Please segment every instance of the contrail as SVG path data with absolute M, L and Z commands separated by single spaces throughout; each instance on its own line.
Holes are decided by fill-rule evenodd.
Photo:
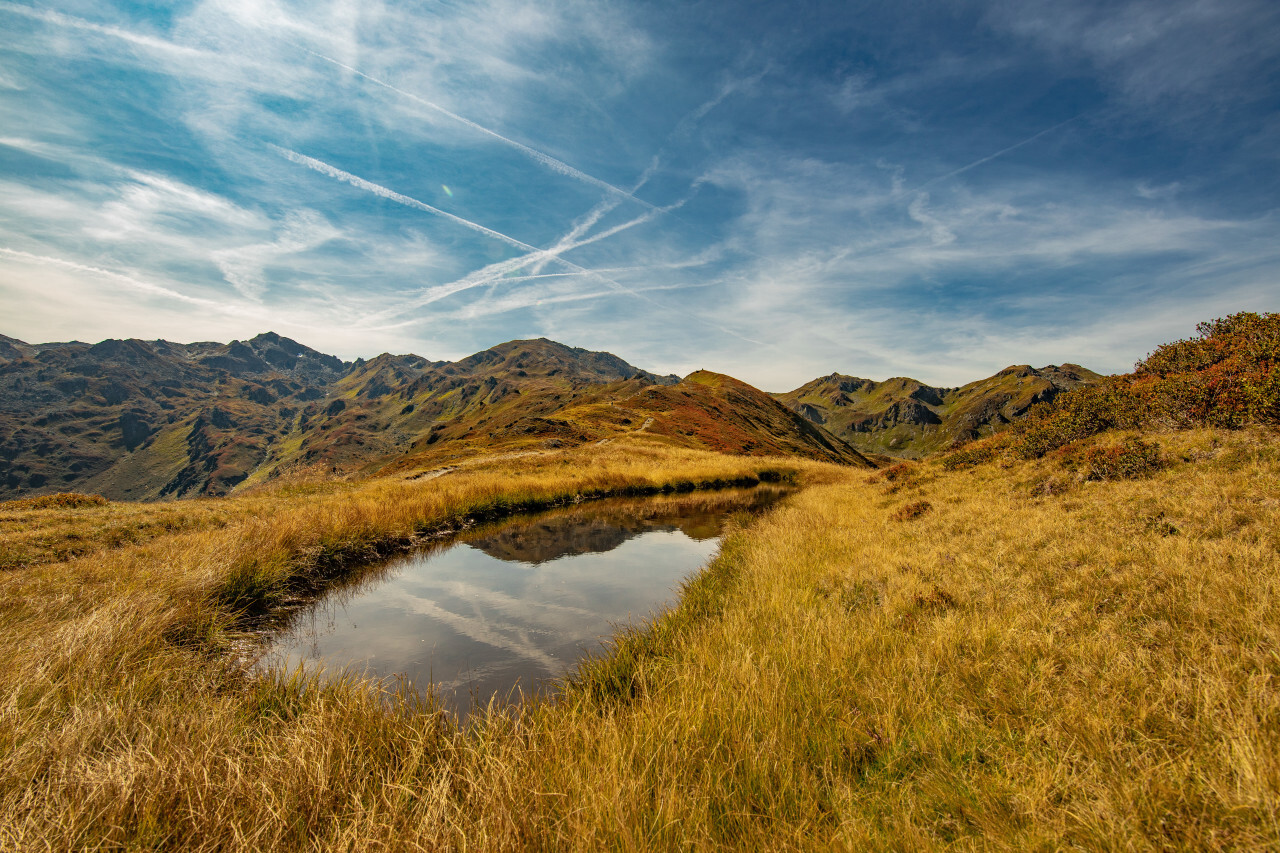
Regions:
M 563 251 L 565 247 L 588 231 L 604 216 L 616 208 L 620 202 L 617 198 L 607 196 L 593 208 L 551 247 L 551 251 Z M 541 259 L 535 262 L 531 270 L 535 274 L 542 271 L 549 259 Z
M 443 623 L 459 633 L 473 640 L 505 651 L 538 664 L 550 672 L 555 672 L 559 661 L 532 643 L 524 633 L 513 626 L 506 626 L 517 632 L 517 637 L 510 637 L 480 617 L 470 617 L 447 610 L 426 598 L 409 595 L 404 603 L 405 608 L 416 614 L 424 615 Z
M 588 301 L 616 294 L 612 287 L 588 292 L 567 293 L 545 296 L 531 296 L 524 291 L 487 302 L 473 302 L 452 311 L 434 314 L 434 320 L 471 319 L 482 316 L 491 316 L 535 305 Z M 377 325 L 367 325 L 393 312 L 381 312 L 360 318 L 360 328 L 365 331 L 387 331 L 419 325 L 422 321 L 415 317 L 397 322 Z M 645 293 L 715 287 L 719 282 L 652 285 L 638 289 L 636 293 Z M 587 274 L 575 272 L 514 277 L 505 281 L 519 282 L 537 279 L 579 277 Z M 404 311 L 398 308 L 394 313 L 402 315 Z
M 440 216 L 469 229 L 485 235 L 537 257 L 547 251 L 430 205 L 344 171 L 324 162 L 285 148 L 268 143 L 269 147 L 290 161 L 373 194 L 414 209 Z M 621 284 L 598 273 L 556 256 L 557 261 L 574 270 L 594 276 L 610 284 L 618 290 L 643 299 L 647 298 Z M 529 257 L 501 262 L 484 269 L 488 270 L 498 266 L 518 268 L 529 262 Z
M 729 82 L 713 97 L 700 105 L 680 120 L 668 136 L 663 148 L 653 156 L 630 192 L 631 196 L 645 185 L 660 168 L 667 143 L 687 134 L 693 126 L 733 93 L 762 79 L 769 69 L 765 69 L 747 79 Z M 591 211 L 553 246 L 553 250 L 572 242 L 588 231 L 605 215 L 617 206 L 619 201 L 606 198 Z M 535 273 L 540 272 L 545 261 L 541 261 L 532 269 Z M 690 189 L 695 189 L 706 180 L 700 177 Z M 671 211 L 673 207 L 667 207 L 663 212 Z
M 443 217 L 464 227 L 498 240 L 523 251 L 526 255 L 490 265 L 454 282 L 432 288 L 415 300 L 412 307 L 420 307 L 459 292 L 499 280 L 503 275 L 536 261 L 555 260 L 576 271 L 591 275 L 609 283 L 617 289 L 643 299 L 641 294 L 593 271 L 563 259 L 559 253 L 592 243 L 648 221 L 660 214 L 687 204 L 688 197 L 664 208 L 656 208 L 641 216 L 574 243 L 549 249 L 540 249 L 504 234 L 359 177 L 324 162 L 268 142 L 269 147 L 290 161 L 363 190 L 411 208 Z M 694 182 L 695 190 L 700 182 Z
M 750 77 L 730 81 L 722 86 L 717 94 L 700 105 L 679 121 L 668 137 L 668 142 L 682 137 L 688 134 L 694 124 L 703 118 L 731 95 L 760 81 L 771 71 L 771 66 L 767 66 Z
M 443 217 L 473 231 L 484 234 L 521 250 L 534 253 L 542 251 L 533 246 L 481 225 L 402 194 L 339 169 L 324 162 L 276 145 L 268 143 L 269 147 L 290 161 L 307 167 L 315 171 L 405 206 Z
M 564 251 L 563 247 L 577 239 L 592 228 L 599 220 L 617 207 L 621 200 L 615 197 L 607 196 L 591 210 L 551 247 L 552 251 Z M 655 155 L 629 193 L 633 194 L 646 184 L 659 167 L 660 163 L 659 155 Z M 532 268 L 533 273 L 540 273 L 547 261 L 539 260 Z
M 1024 146 L 1081 118 L 1085 114 L 1082 113 L 1039 132 L 1032 136 L 1017 143 L 948 173 L 928 181 L 912 189 L 899 191 L 895 196 L 914 193 L 961 174 Z
M 560 160 L 501 134 L 455 113 L 433 102 L 367 74 L 358 69 L 298 44 L 294 43 L 296 47 L 317 58 L 348 71 L 366 80 L 411 100 L 516 149 L 540 164 L 558 173 L 575 179 L 652 209 L 653 205 L 616 186 L 587 174 Z

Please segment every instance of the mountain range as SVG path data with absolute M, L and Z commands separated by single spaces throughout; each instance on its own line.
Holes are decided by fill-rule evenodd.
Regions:
M 621 439 L 756 455 L 792 455 L 873 468 L 867 454 L 915 457 L 999 429 L 1033 404 L 1098 376 L 1074 365 L 1044 368 L 1016 367 L 958 389 L 938 389 L 904 378 L 879 383 L 832 373 L 785 394 L 770 395 L 729 376 L 700 370 L 682 379 L 644 371 L 609 353 L 587 351 L 543 339 L 507 342 L 455 362 L 392 354 L 347 363 L 270 332 L 246 341 L 183 344 L 139 339 L 33 344 L 0 335 L 0 500 L 61 491 L 95 492 L 112 499 L 149 500 L 229 493 L 280 478 L 390 473 L 414 477 L 486 452 L 525 452 Z

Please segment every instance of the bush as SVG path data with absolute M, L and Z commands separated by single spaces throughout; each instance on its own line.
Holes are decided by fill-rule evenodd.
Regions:
M 983 464 L 1007 453 L 1023 459 L 1034 459 L 1109 430 L 1122 429 L 1212 427 L 1234 429 L 1253 424 L 1280 424 L 1280 314 L 1244 312 L 1196 325 L 1197 337 L 1162 345 L 1135 366 L 1134 373 L 1113 377 L 1060 394 L 1050 403 L 1036 406 L 1007 432 L 966 445 L 940 458 L 945 470 L 961 470 Z M 1140 476 L 1160 466 L 1158 448 L 1133 439 L 1117 447 L 1084 451 L 1090 457 L 1072 456 L 1070 462 L 1095 473 L 1094 479 Z
M 915 463 L 899 463 L 878 471 L 867 479 L 868 484 L 874 484 L 887 481 L 888 485 L 881 491 L 886 494 L 894 494 L 904 486 L 910 484 L 917 472 Z
M 1280 423 L 1280 376 L 1275 368 L 1280 359 L 1280 314 L 1243 312 L 1221 319 L 1198 324 L 1195 338 L 1162 345 L 1137 364 L 1129 380 L 1137 396 L 1151 409 L 1148 419 L 1161 419 L 1176 427 L 1203 426 L 1238 428 L 1253 423 Z
M 915 466 L 910 463 L 899 463 L 882 470 L 881 475 L 886 481 L 893 482 L 911 477 L 915 472 Z
M 1129 436 L 1117 445 L 1092 446 L 1064 457 L 1064 465 L 1081 473 L 1086 480 L 1102 480 L 1131 479 L 1147 476 L 1160 469 L 1164 464 L 1158 444 L 1146 442 L 1136 436 Z
M 1111 377 L 1098 384 L 1080 387 L 1057 397 L 1052 404 L 1035 409 L 1012 430 L 1011 449 L 1022 458 L 1031 459 L 1107 430 L 1152 427 L 1186 428 L 1196 426 L 1238 428 L 1254 423 L 1280 423 L 1280 337 L 1280 314 L 1242 313 L 1198 325 L 1196 338 L 1160 346 L 1136 367 L 1133 374 Z M 944 467 L 961 467 L 968 456 L 950 466 L 944 457 Z M 982 452 L 975 448 L 968 453 L 973 456 Z
M 1012 448 L 1018 456 L 1028 459 L 1037 458 L 1077 440 L 1111 429 L 1138 427 L 1141 421 L 1141 408 L 1138 400 L 1123 381 L 1112 378 L 1095 385 L 1085 386 L 1061 395 L 1050 405 L 1045 406 L 1018 423 L 1012 433 Z
M 951 471 L 971 468 L 989 461 L 997 457 L 1005 448 L 1006 438 L 1002 435 L 993 438 L 972 443 L 941 458 L 941 463 L 945 470 Z

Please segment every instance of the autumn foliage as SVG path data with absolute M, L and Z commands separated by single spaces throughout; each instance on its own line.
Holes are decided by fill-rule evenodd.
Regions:
M 1280 314 L 1240 313 L 1197 325 L 1197 337 L 1161 346 L 1144 360 L 1127 379 L 1133 395 L 1151 409 L 1148 419 L 1179 426 L 1210 426 L 1235 429 L 1250 423 L 1280 423 L 1280 376 L 1275 369 L 1280 358 Z
M 1074 442 L 1113 429 L 1216 427 L 1234 429 L 1253 424 L 1280 424 L 1280 375 L 1276 368 L 1280 355 L 1280 314 L 1244 312 L 1197 325 L 1197 337 L 1162 345 L 1136 365 L 1135 371 L 1066 393 L 1031 414 L 1009 432 L 959 449 L 941 460 L 947 469 L 966 468 L 1006 454 L 1025 459 L 1037 458 Z

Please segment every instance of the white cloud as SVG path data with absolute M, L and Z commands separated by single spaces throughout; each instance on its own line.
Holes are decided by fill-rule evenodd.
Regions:
M 928 210 L 929 193 L 917 193 L 908 206 L 908 213 L 911 219 L 928 229 L 932 243 L 936 246 L 941 246 L 956 242 L 956 236 L 941 220 L 931 215 Z
M 920 130 L 922 95 L 962 82 L 976 92 L 1008 68 L 1009 56 L 936 55 L 917 72 L 888 77 L 860 71 L 824 85 L 813 103 L 799 100 L 813 80 L 779 64 L 687 96 L 701 105 L 636 134 L 621 96 L 669 84 L 662 46 L 633 25 L 634 5 L 567 0 L 416 5 L 350 1 L 205 0 L 179 10 L 171 29 L 128 23 L 126 11 L 86 0 L 74 6 L 81 18 L 0 1 L 0 15 L 25 19 L 20 59 L 0 67 L 2 144 L 65 166 L 45 177 L 13 174 L 0 188 L 5 303 L 32 320 L 12 333 L 54 337 L 77 322 L 103 336 L 240 337 L 271 328 L 350 357 L 384 349 L 478 348 L 522 330 L 616 351 L 625 341 L 638 365 L 663 370 L 719 369 L 777 391 L 832 370 L 958 384 L 1016 361 L 1074 361 L 1118 370 L 1143 353 L 1127 351 L 1146 334 L 1180 334 L 1197 319 L 1260 304 L 1274 289 L 1275 223 L 1192 207 L 1190 184 L 1130 175 L 1111 181 L 1027 166 L 1031 153 L 1091 131 L 1090 121 L 1030 126 L 1005 142 L 946 165 L 948 148 L 924 151 L 914 131 L 903 150 L 805 147 L 694 134 L 763 91 L 779 97 L 758 114 L 811 108 L 831 121 Z M 1278 14 L 1260 0 L 1118 4 L 1032 2 L 993 8 L 990 20 L 1075 73 L 1085 65 L 1130 104 L 1207 103 L 1252 97 L 1270 47 L 1248 21 Z M 40 70 L 73 55 L 95 67 L 163 82 L 118 108 L 173 132 L 141 129 L 144 145 L 100 150 L 101 129 Z M 640 172 L 645 198 L 678 198 L 705 168 L 711 185 L 670 218 L 635 214 L 628 183 Z M 508 209 L 431 196 L 449 166 L 475 179 L 472 198 L 511 199 Z M 985 165 L 1016 150 L 1023 177 L 1003 185 Z M 314 155 L 289 157 L 338 181 L 324 181 L 271 153 L 270 144 Z M 70 301 L 86 316 L 58 315 L 50 299 Z M 670 352 L 677 340 L 690 341 L 687 362 Z M 394 210 L 350 186 L 407 206 Z
M 265 271 L 268 266 L 290 260 L 292 256 L 309 251 L 341 236 L 341 232 L 315 211 L 304 210 L 290 213 L 281 225 L 275 240 L 268 242 L 215 250 L 210 255 L 225 278 L 242 296 L 260 302 L 268 286 Z

